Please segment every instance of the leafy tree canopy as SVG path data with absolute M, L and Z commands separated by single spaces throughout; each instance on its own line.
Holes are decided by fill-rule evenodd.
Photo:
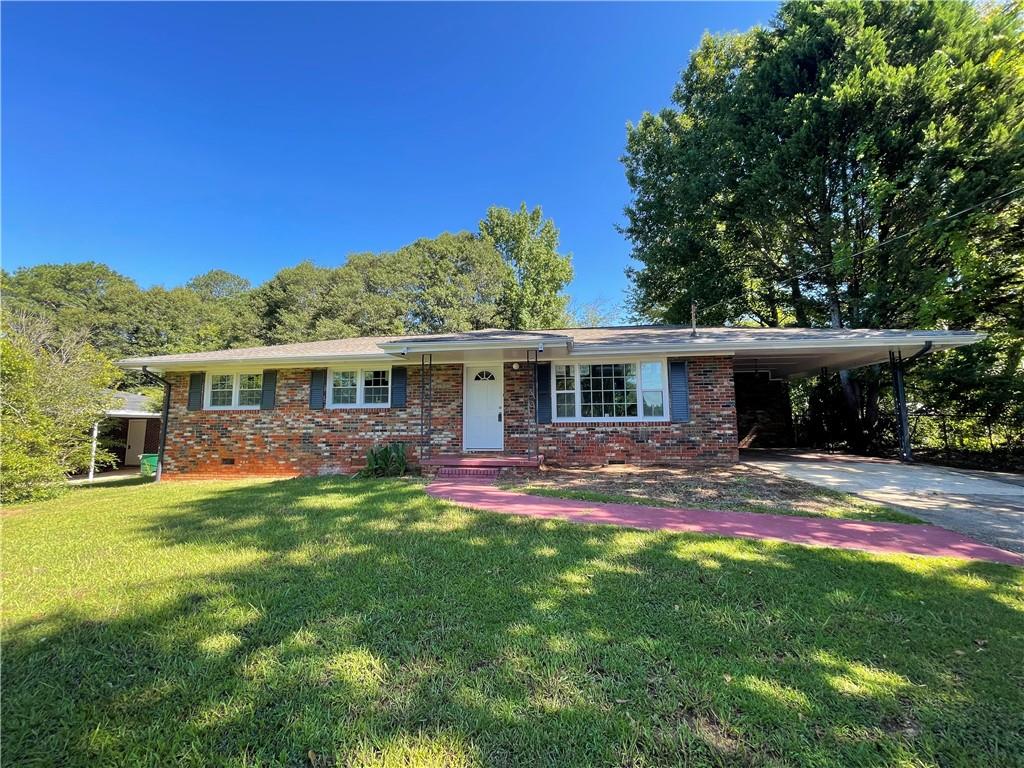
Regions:
M 3 274 L 5 304 L 12 311 L 43 318 L 62 331 L 82 331 L 93 346 L 113 358 L 371 335 L 461 331 L 519 323 L 524 327 L 561 324 L 567 300 L 561 292 L 571 275 L 568 259 L 557 254 L 558 232 L 551 221 L 543 219 L 540 210 L 515 212 L 494 208 L 489 214 L 488 235 L 461 232 L 420 239 L 393 252 L 351 254 L 340 267 L 324 267 L 306 261 L 284 269 L 255 288 L 244 278 L 222 270 L 209 271 L 176 288 L 141 288 L 132 280 L 99 263 L 43 265 Z
M 507 267 L 498 304 L 498 315 L 501 327 L 513 329 L 532 329 L 565 326 L 570 322 L 567 312 L 569 299 L 563 292 L 573 276 L 571 256 L 558 253 L 559 233 L 551 219 L 544 219 L 540 206 L 530 210 L 524 202 L 517 211 L 495 206 L 490 208 L 479 226 L 482 238 L 497 250 Z
M 90 458 L 90 429 L 110 404 L 110 389 L 120 378 L 120 372 L 100 353 L 86 341 L 84 333 L 57 329 L 50 322 L 26 315 L 12 315 L 6 310 L 0 319 L 0 379 L 2 408 L 0 450 L 3 478 L 0 484 L 0 501 L 7 503 L 55 495 L 64 489 L 64 476 L 88 466 Z M 111 458 L 101 451 L 98 456 L 99 461 Z
M 980 402 L 996 400 L 1003 382 L 1020 375 L 1024 282 L 1024 202 L 1024 36 L 1019 5 L 986 6 L 952 0 L 945 2 L 786 2 L 771 27 L 703 39 L 673 93 L 674 108 L 647 115 L 628 129 L 625 171 L 633 193 L 625 228 L 639 266 L 631 271 L 633 311 L 645 318 L 684 323 L 695 300 L 704 324 L 753 320 L 760 324 L 871 327 L 976 327 L 999 329 L 998 338 L 958 359 L 975 360 L 970 372 L 948 369 L 952 356 L 928 362 L 936 382 L 956 380 Z M 843 375 L 844 394 L 860 435 L 847 435 L 860 448 L 873 429 L 879 390 Z

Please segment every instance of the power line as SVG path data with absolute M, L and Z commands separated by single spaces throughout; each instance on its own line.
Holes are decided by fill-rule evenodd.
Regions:
M 876 243 L 841 258 L 851 259 L 890 244 L 911 236 L 925 229 L 956 218 L 979 208 L 987 204 L 1016 194 L 1024 190 L 1024 184 L 1001 194 L 987 198 L 966 208 L 960 210 L 946 216 L 935 219 L 909 231 L 884 241 Z M 778 282 L 795 280 L 834 265 L 834 262 L 827 262 L 811 268 L 802 272 L 791 275 L 779 280 Z M 704 311 L 714 309 L 732 300 L 726 299 L 701 308 Z

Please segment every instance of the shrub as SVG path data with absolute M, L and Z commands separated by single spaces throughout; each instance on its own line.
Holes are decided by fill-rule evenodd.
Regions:
M 406 444 L 402 442 L 395 442 L 371 448 L 367 454 L 367 466 L 356 475 L 363 478 L 376 477 L 388 477 L 404 475 L 408 469 L 408 464 L 406 456 Z
M 92 424 L 102 418 L 110 396 L 107 389 L 120 378 L 117 369 L 78 334 L 57 334 L 48 323 L 24 316 L 11 318 L 4 316 L 0 338 L 0 398 L 2 402 L 2 420 L 0 436 L 1 502 L 8 503 L 40 499 L 58 495 L 65 487 L 65 476 L 89 465 Z M 105 451 L 97 451 L 97 461 L 111 459 Z

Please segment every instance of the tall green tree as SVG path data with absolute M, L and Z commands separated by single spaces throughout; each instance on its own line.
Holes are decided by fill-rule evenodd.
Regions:
M 3 277 L 5 306 L 11 310 L 48 320 L 59 332 L 84 332 L 89 343 L 112 358 L 236 347 L 256 342 L 256 321 L 248 295 L 248 282 L 236 275 L 218 270 L 195 278 L 183 287 L 168 289 L 158 286 L 143 290 L 132 280 L 101 264 L 88 263 L 43 265 L 19 270 Z
M 208 300 L 234 299 L 243 296 L 253 288 L 248 279 L 221 269 L 214 269 L 193 278 L 186 283 L 184 288 L 193 292 L 202 298 Z
M 421 239 L 393 252 L 351 254 L 340 267 L 321 267 L 307 262 L 285 269 L 252 292 L 253 307 L 260 324 L 260 337 L 264 343 L 283 343 L 364 335 L 396 335 L 410 333 L 461 331 L 491 326 L 499 322 L 497 307 L 507 271 L 497 250 L 481 237 L 466 232 Z
M 323 267 L 308 261 L 283 269 L 259 286 L 224 270 L 213 270 L 171 289 L 158 286 L 143 290 L 134 281 L 96 263 L 44 265 L 3 275 L 5 300 L 12 309 L 47 319 L 61 329 L 85 329 L 91 343 L 113 358 L 371 335 L 461 331 L 491 327 L 541 327 L 565 324 L 567 297 L 561 292 L 572 275 L 569 257 L 558 254 L 558 231 L 538 208 L 530 211 L 523 207 L 517 212 L 492 207 L 479 233 L 459 232 L 424 238 L 391 252 L 350 254 L 341 266 Z
M 348 310 L 340 272 L 336 269 L 316 266 L 308 260 L 295 266 L 283 269 L 252 292 L 253 307 L 259 323 L 257 334 L 263 344 L 277 344 L 345 337 L 358 334 L 356 328 L 344 318 Z
M 88 341 L 95 347 L 115 357 L 129 354 L 139 349 L 138 328 L 144 322 L 145 306 L 144 293 L 134 281 L 99 263 L 85 262 L 73 264 L 47 264 L 19 270 L 12 274 L 3 274 L 4 305 L 9 311 L 47 319 L 58 332 L 84 332 Z
M 64 477 L 89 465 L 91 444 L 89 431 L 110 403 L 110 389 L 120 379 L 120 373 L 109 360 L 89 344 L 83 331 L 58 330 L 49 322 L 33 316 L 5 311 L 0 318 L 0 413 L 0 501 L 8 503 L 57 495 L 64 489 Z M 98 460 L 112 458 L 100 450 Z
M 482 239 L 497 250 L 507 267 L 498 304 L 498 316 L 501 327 L 513 329 L 532 329 L 565 326 L 570 322 L 567 311 L 569 299 L 564 290 L 572 278 L 571 256 L 558 253 L 559 233 L 552 220 L 544 218 L 540 206 L 530 210 L 524 202 L 517 211 L 495 206 L 490 208 L 479 226 Z
M 412 287 L 411 330 L 428 333 L 476 330 L 494 326 L 499 322 L 497 314 L 505 273 L 503 261 L 496 249 L 480 237 L 468 232 L 446 233 L 431 239 L 420 239 L 402 249 L 415 276 Z
M 1012 368 L 1021 331 L 1019 305 L 1022 275 L 1021 204 L 1017 189 L 1024 184 L 1024 45 L 1020 5 L 983 6 L 948 0 L 941 2 L 786 2 L 770 27 L 703 39 L 673 92 L 674 108 L 646 115 L 628 130 L 625 170 L 633 192 L 625 229 L 640 267 L 631 271 L 633 310 L 642 317 L 675 322 L 688 320 L 691 301 L 699 302 L 703 323 L 750 320 L 769 326 L 790 324 L 841 327 L 998 327 L 1009 330 L 996 357 Z M 876 436 L 881 378 L 841 374 L 849 444 L 864 450 Z M 974 387 L 999 386 L 977 371 Z

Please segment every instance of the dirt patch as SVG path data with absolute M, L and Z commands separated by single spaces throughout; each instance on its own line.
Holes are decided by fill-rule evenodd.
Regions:
M 825 489 L 744 464 L 725 467 L 693 469 L 615 465 L 599 468 L 577 469 L 549 469 L 531 477 L 512 480 L 506 486 L 518 490 L 529 488 L 577 498 L 589 495 L 596 501 L 603 495 L 614 501 L 657 502 L 672 506 L 808 516 L 878 519 L 897 514 L 880 505 L 870 503 L 851 495 Z

